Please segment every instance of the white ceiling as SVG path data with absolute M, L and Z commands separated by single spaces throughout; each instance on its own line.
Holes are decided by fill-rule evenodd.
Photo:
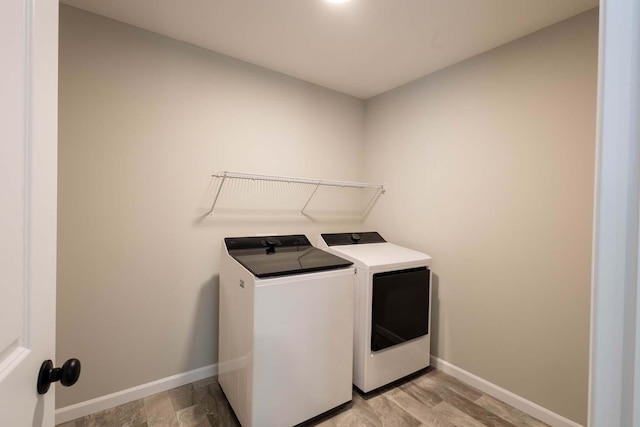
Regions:
M 354 0 L 340 5 L 321 0 L 60 0 L 64 3 L 183 41 L 364 99 L 368 98 L 597 6 L 599 0 Z

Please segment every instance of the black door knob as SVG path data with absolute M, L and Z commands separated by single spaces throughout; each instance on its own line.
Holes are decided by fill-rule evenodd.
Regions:
M 47 360 L 42 363 L 39 373 L 37 383 L 37 388 L 38 394 L 45 394 L 49 389 L 52 382 L 60 381 L 63 386 L 70 386 L 76 383 L 80 375 L 81 369 L 81 362 L 77 359 L 73 358 L 66 361 L 61 368 L 54 368 L 51 360 Z

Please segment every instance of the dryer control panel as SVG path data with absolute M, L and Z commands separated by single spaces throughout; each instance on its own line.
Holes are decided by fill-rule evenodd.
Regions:
M 328 246 L 348 245 L 355 244 L 384 243 L 387 241 L 377 232 L 355 232 L 353 233 L 330 233 L 320 234 Z

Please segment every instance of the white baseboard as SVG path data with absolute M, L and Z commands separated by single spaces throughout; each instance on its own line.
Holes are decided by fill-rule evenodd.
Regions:
M 431 356 L 431 365 L 436 368 L 474 387 L 487 394 L 512 406 L 553 427 L 584 427 L 579 424 L 524 398 L 513 393 L 441 359 Z
M 218 371 L 218 364 L 213 364 L 187 372 L 175 375 L 127 389 L 65 407 L 56 409 L 55 414 L 55 423 L 60 424 L 81 417 L 126 403 L 193 382 L 216 375 Z

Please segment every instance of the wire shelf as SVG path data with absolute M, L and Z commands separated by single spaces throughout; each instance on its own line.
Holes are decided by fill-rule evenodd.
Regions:
M 284 199 L 286 195 L 298 206 L 297 210 L 300 215 L 307 215 L 307 211 L 316 199 L 334 205 L 346 206 L 355 199 L 359 207 L 355 210 L 357 215 L 362 217 L 366 216 L 380 196 L 385 193 L 385 186 L 381 184 L 319 179 L 272 175 L 231 172 L 225 171 L 211 175 L 212 181 L 218 181 L 209 213 L 213 218 L 216 207 L 224 196 L 232 192 L 244 194 L 249 201 L 244 203 L 246 209 L 246 203 L 258 202 L 260 193 L 270 192 L 269 198 L 279 195 Z M 243 208 L 242 204 L 235 200 L 237 207 Z M 233 182 L 237 182 L 241 185 L 234 186 Z M 354 190 L 358 195 L 353 194 Z

